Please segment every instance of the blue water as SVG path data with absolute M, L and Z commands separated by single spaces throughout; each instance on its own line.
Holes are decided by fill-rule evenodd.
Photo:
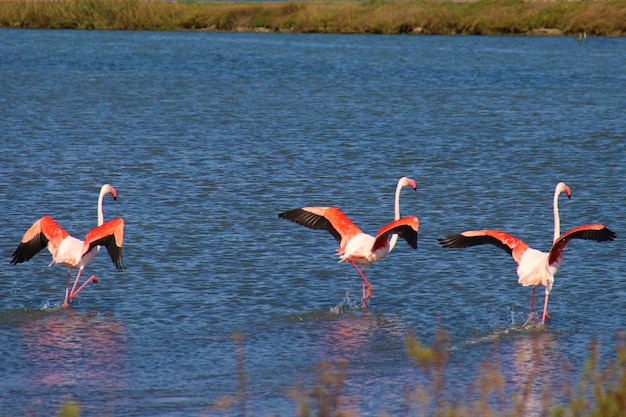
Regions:
M 557 402 L 582 369 L 591 340 L 600 340 L 603 360 L 611 361 L 626 318 L 624 249 L 626 173 L 626 39 L 590 38 L 584 45 L 566 37 L 463 37 L 2 30 L 0 36 L 0 243 L 4 260 L 0 265 L 0 416 L 53 415 L 66 398 L 79 402 L 83 416 L 296 415 L 296 404 L 289 391 L 312 389 L 321 362 L 343 366 L 342 408 L 362 416 L 409 414 L 422 406 L 405 397 L 429 379 L 406 355 L 404 340 L 410 333 L 429 346 L 440 328 L 449 334 L 448 390 L 454 402 L 469 402 L 473 397 L 470 387 L 484 361 L 500 364 L 508 399 L 532 380 L 526 413 L 536 415 L 547 387 Z M 467 229 L 500 228 L 524 239 L 530 246 L 547 251 L 552 238 L 552 193 L 559 180 L 572 187 L 572 199 L 560 198 L 562 231 L 584 223 L 602 222 L 619 235 L 617 241 L 605 243 L 575 241 L 568 246 L 550 298 L 551 323 L 541 330 L 521 328 L 528 314 L 530 289 L 518 285 L 514 261 L 495 246 L 446 251 L 435 238 Z M 42 215 L 51 215 L 70 233 L 80 238 L 96 224 L 97 193 L 104 182 L 117 188 L 117 201 L 105 197 L 104 219 L 125 218 L 124 272 L 117 272 L 104 251 L 88 267 L 85 274 L 96 274 L 101 282 L 82 291 L 69 310 L 62 309 L 66 272 L 62 266 L 48 267 L 51 258 L 45 250 L 25 264 L 9 265 L 10 258 L 27 228 Z M 360 278 L 349 264 L 337 264 L 333 237 L 277 218 L 282 210 L 314 205 L 337 205 L 366 232 L 374 233 L 393 217 L 393 194 L 398 177 L 414 177 L 419 188 L 401 192 L 402 214 L 420 217 L 418 251 L 400 241 L 392 254 L 366 271 L 375 289 L 368 310 L 360 307 Z M 232 406 L 217 407 L 230 397 Z

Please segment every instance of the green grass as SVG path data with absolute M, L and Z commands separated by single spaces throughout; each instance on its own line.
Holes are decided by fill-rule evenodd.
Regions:
M 484 0 L 472 2 L 419 1 L 384 1 L 380 0 L 358 1 L 237 2 L 168 2 L 141 0 L 0 0 L 0 27 L 19 28 L 130 30 L 197 30 L 220 31 L 260 31 L 318 33 L 432 34 L 543 34 L 574 35 L 584 32 L 590 35 L 613 36 L 626 36 L 626 0 L 565 1 Z

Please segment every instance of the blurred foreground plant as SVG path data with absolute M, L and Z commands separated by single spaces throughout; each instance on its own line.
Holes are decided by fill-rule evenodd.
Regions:
M 445 379 L 444 371 L 449 364 L 450 339 L 448 333 L 438 329 L 432 347 L 423 346 L 413 334 L 405 338 L 406 353 L 417 368 L 423 371 L 426 383 L 417 383 L 406 391 L 405 402 L 406 415 L 415 416 L 458 417 L 526 417 L 531 412 L 527 409 L 531 388 L 536 383 L 542 385 L 540 380 L 535 381 L 534 372 L 529 373 L 519 392 L 509 398 L 505 397 L 505 377 L 501 371 L 499 363 L 488 358 L 478 366 L 478 372 L 471 385 L 476 394 L 474 399 L 458 404 L 459 399 L 448 401 L 454 391 Z M 575 389 L 571 383 L 564 387 L 567 400 L 564 404 L 554 404 L 550 386 L 542 386 L 541 417 L 624 417 L 626 408 L 626 331 L 617 334 L 616 359 L 602 366 L 598 341 L 589 342 L 589 356 Z M 359 414 L 345 407 L 343 391 L 348 365 L 347 361 L 321 361 L 308 377 L 312 377 L 310 387 L 298 382 L 288 394 L 296 403 L 296 417 L 353 417 Z M 246 404 L 246 388 L 248 377 L 245 368 L 244 335 L 236 332 L 233 336 L 236 348 L 238 383 L 237 394 L 220 397 L 209 406 L 212 411 L 220 410 L 226 415 L 232 415 L 232 408 L 237 407 L 239 417 L 249 416 Z M 58 417 L 79 417 L 79 404 L 67 398 L 58 412 Z M 523 337 L 536 338 L 542 333 L 531 333 Z
M 296 401 L 297 407 L 296 415 L 299 417 L 308 417 L 312 416 L 325 417 L 345 417 L 356 416 L 352 412 L 342 409 L 342 390 L 344 382 L 345 370 L 347 366 L 347 361 L 339 361 L 335 363 L 326 361 L 321 361 L 318 366 L 315 372 L 316 376 L 316 380 L 313 386 L 309 389 L 304 389 L 300 384 L 295 386 L 289 393 L 290 398 Z
M 527 404 L 534 382 L 534 372 L 529 374 L 520 392 L 511 396 L 509 405 L 506 403 L 504 392 L 505 379 L 499 368 L 499 364 L 488 359 L 480 365 L 478 374 L 472 385 L 478 389 L 478 398 L 463 405 L 449 405 L 446 399 L 448 393 L 443 372 L 447 359 L 448 336 L 444 331 L 438 330 L 432 348 L 424 347 L 415 336 L 409 335 L 405 340 L 407 354 L 419 369 L 423 369 L 428 379 L 426 386 L 417 385 L 408 401 L 413 415 L 428 415 L 452 417 L 524 417 L 528 415 Z M 542 403 L 541 416 L 566 417 L 626 417 L 626 332 L 621 332 L 617 335 L 618 341 L 616 360 L 602 369 L 599 358 L 599 344 L 596 340 L 589 343 L 589 357 L 581 376 L 575 394 L 571 384 L 566 387 L 566 394 L 568 401 L 564 404 L 554 404 L 550 386 L 542 386 Z M 438 399 L 434 405 L 432 398 Z M 529 337 L 538 336 L 531 333 Z
M 222 410 L 225 413 L 235 405 L 239 404 L 239 415 L 243 417 L 247 415 L 246 406 L 246 387 L 248 380 L 247 374 L 245 370 L 245 356 L 244 343 L 246 339 L 245 335 L 240 332 L 235 332 L 232 336 L 233 341 L 235 342 L 236 348 L 237 372 L 238 378 L 237 395 L 225 395 L 210 403 L 210 408 Z
M 617 336 L 619 341 L 616 350 L 616 358 L 614 363 L 610 364 L 602 371 L 599 358 L 599 342 L 592 340 L 589 344 L 589 357 L 584 369 L 575 396 L 570 389 L 569 404 L 556 406 L 553 411 L 553 417 L 576 417 L 580 416 L 603 417 L 626 417 L 626 332 L 620 332 Z
M 63 403 L 57 415 L 59 417 L 78 417 L 80 410 L 79 404 L 67 398 Z

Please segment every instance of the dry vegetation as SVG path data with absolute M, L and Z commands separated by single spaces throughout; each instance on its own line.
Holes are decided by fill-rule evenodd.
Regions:
M 425 376 L 425 382 L 407 388 L 402 406 L 407 411 L 402 415 L 444 417 L 526 417 L 529 413 L 527 407 L 532 388 L 538 384 L 534 379 L 533 372 L 529 373 L 520 390 L 511 396 L 504 396 L 505 377 L 498 362 L 488 358 L 481 364 L 472 384 L 476 392 L 475 398 L 460 402 L 460 398 L 450 399 L 450 381 L 446 381 L 444 371 L 448 364 L 449 334 L 439 330 L 431 348 L 423 346 L 418 339 L 410 335 L 405 340 L 407 354 L 414 364 Z M 611 363 L 600 363 L 598 341 L 589 342 L 589 356 L 576 384 L 570 382 L 565 388 L 566 402 L 557 402 L 551 386 L 546 385 L 542 387 L 541 417 L 623 417 L 626 409 L 626 333 L 620 333 L 615 358 Z M 288 395 L 294 402 L 294 415 L 301 417 L 357 417 L 356 412 L 343 405 L 349 403 L 343 395 L 345 376 L 347 365 L 345 361 L 319 363 L 310 386 L 296 384 Z M 247 408 L 246 386 L 248 378 L 245 368 L 245 336 L 235 333 L 237 366 L 236 375 L 238 382 L 237 393 L 220 398 L 207 407 L 207 415 L 257 415 Z M 61 417 L 78 417 L 80 409 L 78 404 L 68 398 L 57 415 Z M 528 338 L 541 338 L 542 334 L 540 330 L 526 334 Z
M 252 31 L 338 33 L 366 33 L 389 34 L 417 33 L 424 34 L 542 34 L 577 35 L 585 31 L 588 35 L 611 36 L 626 36 L 626 0 L 572 1 L 487 0 L 462 2 L 444 1 L 383 1 L 377 0 L 355 1 L 239 2 L 171 2 L 140 0 L 72 0 L 50 1 L 22 0 L 0 0 L 0 27 L 72 29 Z

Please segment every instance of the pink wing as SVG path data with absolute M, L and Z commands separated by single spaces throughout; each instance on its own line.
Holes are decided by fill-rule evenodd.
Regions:
M 375 242 L 372 249 L 373 252 L 387 244 L 390 235 L 396 234 L 403 238 L 413 249 L 417 249 L 417 244 L 419 224 L 418 218 L 414 216 L 407 216 L 392 222 L 382 227 L 377 233 Z
M 340 209 L 332 207 L 306 207 L 282 212 L 278 216 L 313 229 L 321 229 L 326 230 L 340 243 L 339 254 L 343 253 L 348 241 L 358 234 L 363 233 Z
M 605 241 L 611 241 L 616 238 L 616 234 L 607 228 L 602 224 L 590 224 L 574 228 L 561 235 L 553 244 L 549 253 L 549 264 L 551 265 L 558 262 L 563 257 L 562 253 L 564 248 L 571 239 L 575 239 L 592 240 L 600 242 Z
M 479 245 L 488 244 L 492 244 L 502 249 L 512 256 L 518 265 L 524 252 L 528 249 L 528 245 L 521 240 L 509 234 L 498 230 L 471 230 L 457 234 L 438 239 L 440 244 L 445 247 L 454 248 L 464 248 Z
M 18 264 L 29 260 L 50 243 L 50 249 L 53 254 L 62 240 L 70 235 L 54 220 L 49 216 L 44 216 L 35 222 L 27 231 L 24 235 L 21 242 L 12 255 L 12 259 L 10 264 Z
M 124 268 L 122 260 L 122 250 L 124 227 L 124 220 L 120 218 L 116 218 L 105 223 L 89 231 L 86 236 L 83 251 L 83 255 L 96 246 L 105 246 L 111 258 L 117 269 L 121 271 Z

